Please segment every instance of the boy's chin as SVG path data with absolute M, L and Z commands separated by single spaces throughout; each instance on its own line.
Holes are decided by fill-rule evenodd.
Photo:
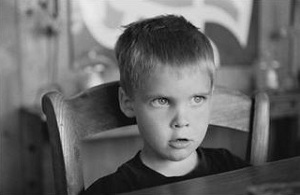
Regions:
M 167 159 L 170 161 L 178 162 L 182 161 L 187 160 L 190 158 L 193 158 L 194 155 L 197 155 L 196 149 L 195 151 L 176 151 L 174 154 L 174 152 L 167 156 Z

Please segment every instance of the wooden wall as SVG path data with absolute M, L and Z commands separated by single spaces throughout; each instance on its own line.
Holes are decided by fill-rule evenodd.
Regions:
M 71 94 L 75 91 L 72 85 L 73 71 L 69 69 L 69 38 L 67 35 L 68 22 L 67 11 L 67 1 L 59 1 L 60 13 L 56 20 L 57 36 L 47 37 L 47 16 L 40 9 L 37 3 L 45 1 L 31 0 L 0 0 L 0 194 L 26 194 L 28 188 L 36 188 L 35 184 L 29 179 L 35 177 L 36 168 L 32 162 L 31 156 L 29 153 L 37 149 L 29 144 L 28 135 L 32 135 L 29 131 L 34 131 L 33 126 L 23 127 L 28 123 L 20 110 L 29 108 L 41 113 L 40 102 L 42 94 L 49 90 L 58 89 L 63 89 L 66 94 Z M 54 63 L 57 68 L 54 72 L 54 75 L 49 73 L 53 70 Z M 33 140 L 39 138 L 31 136 Z M 60 88 L 56 87 L 60 84 Z
M 262 0 L 260 3 L 260 16 L 259 32 L 260 36 L 258 41 L 259 45 L 259 56 L 258 60 L 263 60 L 269 55 L 273 59 L 279 62 L 280 67 L 277 69 L 279 78 L 279 87 L 283 90 L 289 90 L 297 85 L 296 83 L 296 74 L 298 74 L 299 68 L 299 64 L 295 61 L 299 55 L 293 55 L 293 48 L 292 46 L 296 40 L 292 38 L 294 33 L 294 26 L 292 26 L 291 21 L 297 11 L 295 10 L 300 10 L 299 6 L 300 0 Z M 298 40 L 300 36 L 298 33 Z M 262 85 L 259 82 L 258 85 Z
M 9 0 L 0 0 L 0 178 L 0 194 L 16 193 L 20 193 L 22 181 L 22 167 L 21 142 L 20 144 L 21 133 L 19 127 L 19 119 L 18 110 L 21 105 L 22 97 L 20 60 L 19 56 L 20 52 L 18 36 L 18 20 L 16 12 L 16 2 Z

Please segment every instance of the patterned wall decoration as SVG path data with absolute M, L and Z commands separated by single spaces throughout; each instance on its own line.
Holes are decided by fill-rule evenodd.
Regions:
M 115 43 L 122 30 L 122 26 L 139 19 L 164 14 L 175 14 L 182 15 L 192 22 L 210 37 L 215 47 L 217 56 L 217 61 L 221 66 L 236 65 L 251 65 L 255 61 L 257 46 L 257 12 L 258 6 L 257 0 L 176 0 L 169 1 L 163 0 L 125 0 L 121 1 L 111 0 L 71 0 L 71 33 L 73 38 L 74 50 L 74 62 L 75 66 L 82 66 L 100 61 L 104 61 L 104 63 L 114 63 L 113 48 Z

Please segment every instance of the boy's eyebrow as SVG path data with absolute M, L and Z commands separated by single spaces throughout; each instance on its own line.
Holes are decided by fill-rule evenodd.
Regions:
M 211 95 L 213 91 L 213 88 L 211 88 L 207 91 L 201 92 L 197 92 L 193 94 L 195 95 Z
M 160 94 L 162 93 L 156 94 L 149 94 L 145 93 L 144 95 L 143 93 L 143 97 L 149 99 L 160 97 L 169 97 L 165 94 Z
M 193 95 L 199 95 L 208 96 L 212 95 L 212 91 L 214 90 L 209 90 L 211 91 L 205 92 L 196 93 Z
M 166 94 L 161 93 L 153 94 L 149 94 L 145 93 L 143 96 L 145 97 L 143 98 L 150 99 L 159 97 L 170 98 L 172 97 Z M 208 96 L 212 95 L 213 89 L 208 90 L 210 91 L 204 92 L 197 92 L 192 94 L 191 97 L 199 95 Z

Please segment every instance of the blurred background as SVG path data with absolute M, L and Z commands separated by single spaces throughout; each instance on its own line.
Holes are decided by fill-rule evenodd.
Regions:
M 261 90 L 267 91 L 271 101 L 271 128 L 269 161 L 286 158 L 300 154 L 300 0 L 162 0 L 125 0 L 121 1 L 109 0 L 0 0 L 0 194 L 53 194 L 53 179 L 51 163 L 51 156 L 45 118 L 41 111 L 40 98 L 46 91 L 56 90 L 60 91 L 67 96 L 71 96 L 93 86 L 119 79 L 119 74 L 113 50 L 116 39 L 122 31 L 122 26 L 138 19 L 164 14 L 182 14 L 209 36 L 213 44 L 219 69 L 217 76 L 217 84 L 239 90 L 249 95 Z

